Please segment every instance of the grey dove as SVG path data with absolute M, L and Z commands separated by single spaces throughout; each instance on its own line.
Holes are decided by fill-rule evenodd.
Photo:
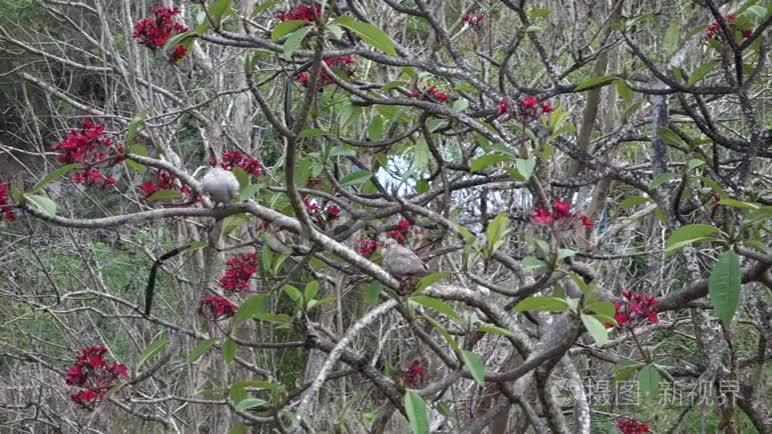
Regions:
M 218 167 L 210 169 L 203 178 L 201 183 L 203 192 L 209 196 L 216 206 L 220 205 L 223 206 L 230 203 L 239 193 L 240 185 L 235 175 L 231 172 Z
M 383 261 L 383 266 L 386 271 L 399 278 L 424 276 L 430 274 L 428 266 L 413 252 L 409 249 L 401 245 L 394 239 L 388 238 L 383 243 L 382 251 Z

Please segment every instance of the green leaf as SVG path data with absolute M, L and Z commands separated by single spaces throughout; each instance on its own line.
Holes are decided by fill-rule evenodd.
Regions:
M 653 189 L 666 182 L 673 178 L 675 176 L 671 173 L 662 173 L 658 175 L 657 175 L 652 182 L 649 187 Z
M 319 292 L 320 288 L 319 281 L 314 280 L 309 282 L 304 289 L 304 301 L 308 302 L 315 299 Z
M 383 116 L 379 115 L 375 115 L 371 121 L 368 128 L 368 140 L 373 142 L 377 142 L 383 139 L 385 132 L 385 120 Z
M 252 18 L 278 4 L 283 0 L 271 0 L 262 3 L 256 6 L 251 15 Z
M 339 181 L 341 186 L 361 185 L 368 181 L 372 175 L 370 172 L 366 171 L 358 170 L 360 171 L 355 171 L 345 176 Z
M 461 351 L 457 341 L 452 337 L 445 327 L 444 327 L 436 321 L 430 317 L 424 317 L 425 320 L 429 322 L 432 326 L 444 339 L 451 347 L 455 351 Z
M 183 197 L 181 192 L 174 190 L 161 190 L 152 194 L 147 200 L 150 201 L 165 201 L 181 199 Z
M 593 316 L 585 314 L 581 314 L 581 319 L 585 327 L 590 334 L 593 338 L 597 345 L 602 346 L 608 342 L 608 331 L 600 321 Z
M 298 134 L 299 139 L 300 138 L 318 137 L 321 136 L 330 135 L 330 133 L 318 128 L 308 128 L 303 130 Z
M 229 432 L 229 434 L 247 434 L 247 429 L 246 425 L 242 424 L 238 424 L 240 425 L 233 426 Z
M 190 353 L 189 358 L 190 363 L 194 363 L 204 354 L 217 342 L 218 338 L 211 338 L 206 340 L 199 342 Z
M 223 356 L 225 363 L 229 364 L 233 361 L 237 348 L 237 344 L 233 341 L 231 339 L 227 339 L 222 347 Z
M 342 26 L 348 28 L 353 31 L 369 45 L 389 55 L 396 56 L 396 50 L 393 43 L 387 34 L 377 27 L 371 24 L 358 21 L 350 16 L 341 16 L 332 21 Z
M 514 312 L 535 311 L 562 312 L 567 311 L 569 307 L 567 303 L 564 299 L 555 297 L 545 296 L 532 296 L 526 298 L 518 303 L 514 308 Z
M 720 63 L 714 61 L 713 62 L 709 62 L 702 65 L 695 69 L 690 76 L 687 85 L 691 87 L 692 86 L 701 80 L 714 68 Z
M 219 28 L 222 18 L 226 11 L 230 9 L 232 1 L 230 0 L 215 0 L 209 7 L 209 13 L 216 26 Z
M 535 18 L 539 18 L 548 16 L 552 13 L 552 9 L 548 8 L 532 8 L 528 13 L 528 15 Z
M 425 139 L 422 137 L 416 140 L 415 149 L 415 153 L 414 162 L 415 170 L 417 174 L 421 174 L 428 169 L 429 165 L 429 157 L 430 151 L 427 143 Z
M 597 302 L 589 303 L 585 308 L 598 314 L 613 318 L 616 314 L 616 310 L 613 303 L 609 301 L 595 301 Z
M 413 295 L 408 299 L 419 304 L 433 309 L 437 311 L 446 315 L 456 321 L 461 321 L 461 318 L 455 311 L 452 307 L 440 300 L 429 296 L 421 295 Z
M 615 374 L 614 378 L 614 382 L 626 381 L 631 375 L 640 369 L 642 365 L 640 363 L 633 361 L 623 361 L 616 364 L 612 369 Z
M 720 230 L 714 226 L 703 224 L 693 224 L 691 225 L 683 226 L 674 231 L 666 241 L 666 245 L 665 252 L 673 252 L 682 247 L 693 242 L 706 239 L 710 235 L 716 234 Z
M 143 111 L 135 115 L 131 120 L 128 125 L 126 140 L 126 146 L 130 148 L 135 145 L 137 133 L 144 126 L 144 122 L 146 118 L 147 113 Z
M 484 373 L 485 367 L 480 357 L 476 353 L 464 350 L 462 350 L 462 357 L 466 365 L 475 381 L 480 385 L 484 385 Z
M 472 173 L 480 172 L 481 171 L 487 169 L 487 168 L 503 161 L 509 161 L 513 159 L 509 156 L 496 154 L 489 154 L 478 157 L 471 161 L 470 165 L 470 169 Z
M 325 297 L 321 299 L 314 299 L 309 301 L 307 305 L 307 310 L 310 310 L 309 311 L 315 307 L 319 306 L 326 303 L 332 302 L 338 300 L 334 297 Z
M 282 37 L 291 33 L 304 26 L 309 26 L 309 23 L 303 20 L 290 20 L 279 23 L 275 26 L 272 31 L 271 36 L 272 40 L 276 41 Z
M 207 246 L 208 242 L 203 240 L 199 240 L 191 243 L 190 242 L 189 249 L 191 250 L 195 250 L 203 248 Z
M 526 256 L 521 262 L 521 264 L 526 271 L 539 269 L 547 266 L 544 262 L 533 256 Z
M 143 156 L 147 156 L 148 152 L 146 146 L 136 144 L 131 146 L 126 146 L 129 153 L 138 155 Z M 145 166 L 130 159 L 127 159 L 126 162 L 134 171 L 140 174 L 145 171 Z
M 479 332 L 490 333 L 510 337 L 514 335 L 508 330 L 500 327 L 490 325 L 484 325 L 479 328 Z
M 264 400 L 256 398 L 247 398 L 237 403 L 235 407 L 239 411 L 244 411 L 256 407 L 262 406 L 268 403 Z
M 231 171 L 239 182 L 240 190 L 242 190 L 249 186 L 249 176 L 242 168 L 238 167 L 233 167 Z
M 717 316 L 723 323 L 728 325 L 733 319 L 739 300 L 739 296 L 741 285 L 741 279 L 740 262 L 738 257 L 733 251 L 727 251 L 722 254 L 711 272 L 708 281 L 709 296 Z
M 234 320 L 237 323 L 252 317 L 258 313 L 265 313 L 268 309 L 269 296 L 265 294 L 259 294 L 249 297 L 247 300 L 240 304 L 236 314 Z
M 651 200 L 647 197 L 643 196 L 634 196 L 625 199 L 619 203 L 619 209 L 625 209 L 632 208 L 639 205 L 649 202 Z
M 80 163 L 73 163 L 58 168 L 46 176 L 32 187 L 33 192 L 40 190 L 41 188 L 57 179 L 67 175 L 76 170 L 80 167 Z
M 671 145 L 685 148 L 689 148 L 689 145 L 677 134 L 672 130 L 668 128 L 657 128 L 657 136 L 661 139 L 666 143 Z
M 404 405 L 413 434 L 428 434 L 429 430 L 429 425 L 426 405 L 422 397 L 412 390 L 408 390 L 404 397 Z
M 576 92 L 578 92 L 597 85 L 604 84 L 608 83 L 612 81 L 617 80 L 617 78 L 612 76 L 597 76 L 599 77 L 594 77 L 583 81 L 578 84 L 574 90 Z
M 617 92 L 622 99 L 628 104 L 632 101 L 634 94 L 631 88 L 627 85 L 626 81 L 620 79 L 614 82 Z
M 257 313 L 252 316 L 257 320 L 271 322 L 275 322 L 283 324 L 290 324 L 292 320 L 290 316 L 286 314 Z
M 306 26 L 295 31 L 290 34 L 285 41 L 283 47 L 283 52 L 286 57 L 291 57 L 294 53 L 300 46 L 302 42 L 306 36 L 313 27 L 311 26 Z
M 706 164 L 707 163 L 703 160 L 697 159 L 690 159 L 687 164 L 687 171 L 689 171 L 696 168 Z
M 141 367 L 142 366 L 156 355 L 163 351 L 169 343 L 169 338 L 165 335 L 161 335 L 148 346 L 139 357 L 137 362 L 134 368 L 135 373 L 138 373 Z
M 760 209 L 759 205 L 752 203 L 737 200 L 730 198 L 723 198 L 718 202 L 720 205 L 724 205 L 736 208 L 749 209 L 757 210 Z
M 25 194 L 24 197 L 28 202 L 33 204 L 35 207 L 46 215 L 50 217 L 54 217 L 56 215 L 57 205 L 55 202 L 46 196 L 29 194 Z
M 495 251 L 504 241 L 504 239 L 509 231 L 509 217 L 505 212 L 496 216 L 493 221 L 489 223 L 486 232 L 487 245 L 489 254 L 492 255 Z
M 650 364 L 643 367 L 639 373 L 639 389 L 641 393 L 641 398 L 645 401 L 655 400 L 657 398 L 658 386 L 660 379 L 660 374 L 654 366 Z
M 434 283 L 439 281 L 451 275 L 451 272 L 435 272 L 437 273 L 432 273 L 428 275 L 421 278 L 416 287 L 415 293 L 420 292 Z
M 373 280 L 369 283 L 366 289 L 366 295 L 365 293 L 367 303 L 374 306 L 378 304 L 380 295 L 382 290 L 384 286 L 381 282 Z
M 468 108 L 469 106 L 469 101 L 463 98 L 459 98 L 459 99 L 455 101 L 452 107 L 453 111 L 458 112 L 462 112 Z
M 303 294 L 296 287 L 287 284 L 282 287 L 282 290 L 299 306 L 301 306 L 303 302 Z
M 682 31 L 680 20 L 672 20 L 669 25 L 665 33 L 664 40 L 664 46 L 667 53 L 673 53 L 677 48 L 680 41 L 680 35 Z
M 522 159 L 516 159 L 516 170 L 519 175 L 518 180 L 521 181 L 527 181 L 532 175 L 536 165 L 536 161 L 534 157 L 526 160 Z

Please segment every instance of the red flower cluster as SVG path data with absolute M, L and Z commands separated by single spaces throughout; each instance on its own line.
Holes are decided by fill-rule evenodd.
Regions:
M 338 68 L 344 71 L 349 76 L 353 75 L 355 69 L 356 61 L 351 55 L 346 55 L 323 59 L 324 63 L 330 68 Z M 335 79 L 322 69 L 320 73 L 318 86 L 320 90 L 324 86 L 330 84 L 335 84 Z M 310 76 L 308 72 L 302 72 L 296 77 L 296 81 L 306 88 L 310 80 Z
M 0 184 L 0 221 L 4 218 L 10 222 L 14 222 L 16 218 L 14 213 L 11 207 L 9 199 L 9 188 L 8 184 Z
M 276 15 L 276 18 L 281 22 L 293 20 L 300 20 L 310 22 L 315 22 L 319 17 L 321 13 L 321 5 L 317 5 L 312 6 L 304 5 L 299 5 L 285 12 L 281 12 Z
M 355 247 L 358 253 L 365 257 L 369 257 L 380 247 L 380 243 L 374 239 L 368 238 L 362 238 L 357 241 Z
M 441 92 L 437 91 L 435 86 L 431 86 L 430 88 L 422 90 L 416 89 L 411 90 L 408 94 L 410 97 L 419 99 L 424 100 L 429 100 L 438 101 L 442 103 L 446 102 L 448 100 L 448 96 L 445 92 Z
M 239 308 L 227 298 L 219 296 L 212 296 L 202 300 L 200 306 L 199 310 L 204 317 L 209 320 L 216 321 L 234 316 Z
M 220 166 L 224 169 L 230 171 L 235 167 L 239 167 L 247 173 L 257 177 L 261 176 L 262 165 L 260 161 L 254 158 L 244 154 L 237 150 L 232 150 L 223 153 Z M 210 166 L 216 166 L 217 164 L 216 160 L 210 160 Z
M 228 268 L 220 280 L 220 284 L 223 289 L 235 292 L 249 289 L 249 281 L 252 276 L 257 270 L 257 257 L 255 253 L 250 253 L 237 257 L 230 258 L 225 264 Z
M 484 20 L 484 15 L 480 14 L 475 15 L 469 14 L 464 14 L 463 20 L 472 28 L 477 29 L 481 28 Z
M 617 422 L 617 426 L 623 434 L 641 434 L 650 432 L 647 424 L 639 422 L 633 418 L 621 417 Z
M 325 211 L 327 219 L 334 219 L 339 217 L 340 213 L 340 208 L 334 205 L 330 205 L 325 208 Z
M 403 379 L 405 384 L 409 387 L 415 389 L 420 387 L 423 381 L 425 374 L 425 369 L 418 360 L 414 360 L 411 364 L 405 371 L 403 375 Z
M 636 323 L 645 318 L 652 324 L 659 323 L 658 314 L 654 309 L 659 302 L 655 297 L 629 291 L 623 291 L 622 295 L 626 301 L 615 301 L 614 304 L 616 313 L 614 318 L 617 324 L 621 326 L 626 325 L 630 327 L 634 327 Z
M 706 31 L 705 39 L 707 40 L 714 39 L 719 41 L 721 37 L 720 30 L 720 24 L 718 21 L 714 21 L 714 22 L 707 26 Z M 730 29 L 734 26 L 735 21 L 737 17 L 733 13 L 724 17 L 724 19 Z M 752 30 L 743 30 L 742 34 L 744 38 L 749 38 L 752 34 Z
M 549 103 L 545 102 L 539 103 L 538 99 L 532 96 L 528 96 L 520 100 L 518 104 L 514 105 L 505 99 L 501 100 L 497 107 L 497 115 L 510 114 L 521 121 L 532 121 L 538 118 L 541 114 L 550 113 L 554 110 Z
M 556 221 L 563 222 L 570 222 L 579 219 L 584 226 L 590 229 L 593 229 L 593 224 L 586 215 L 578 216 L 572 215 L 571 211 L 571 204 L 555 199 L 552 203 L 552 213 L 546 208 L 540 208 L 531 214 L 532 219 L 536 224 L 543 225 L 549 225 Z
M 82 165 L 82 170 L 75 171 L 71 178 L 74 183 L 85 183 L 89 185 L 99 185 L 103 187 L 107 185 L 115 185 L 116 181 L 112 176 L 105 175 L 102 171 L 112 167 L 121 162 L 125 159 L 123 145 L 114 145 L 110 139 L 105 138 L 104 126 L 94 123 L 86 118 L 81 121 L 82 128 L 69 131 L 64 140 L 53 146 L 50 150 L 63 152 L 57 160 L 64 164 L 78 163 Z
M 178 6 L 171 9 L 163 7 L 157 7 L 152 10 L 155 16 L 151 17 L 145 18 L 135 24 L 135 30 L 130 37 L 140 39 L 139 43 L 149 48 L 154 49 L 164 46 L 174 33 L 184 33 L 190 30 L 184 25 L 176 22 L 173 17 L 180 13 Z
M 162 190 L 172 190 L 179 191 L 185 195 L 189 195 L 193 192 L 189 186 L 185 185 L 178 187 L 177 178 L 176 176 L 164 170 L 158 170 L 156 182 L 148 181 L 142 184 L 138 187 L 145 195 L 142 200 L 146 200 L 155 193 Z
M 387 231 L 387 235 L 388 235 L 395 240 L 400 244 L 404 244 L 407 238 L 410 229 L 412 225 L 410 221 L 406 219 L 401 219 L 397 226 L 397 228 Z
M 70 395 L 70 400 L 85 409 L 92 410 L 98 401 L 103 398 L 108 390 L 114 386 L 118 377 L 128 377 L 128 372 L 125 366 L 115 361 L 112 365 L 103 360 L 108 348 L 100 346 L 91 346 L 83 349 L 76 359 L 76 363 L 66 371 L 65 378 L 66 384 L 79 387 L 82 389 Z

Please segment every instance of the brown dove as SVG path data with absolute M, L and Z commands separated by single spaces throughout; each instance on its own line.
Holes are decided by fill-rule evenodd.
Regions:
M 384 269 L 398 278 L 419 277 L 431 274 L 428 266 L 412 251 L 398 243 L 392 238 L 388 238 L 383 243 L 382 252 Z

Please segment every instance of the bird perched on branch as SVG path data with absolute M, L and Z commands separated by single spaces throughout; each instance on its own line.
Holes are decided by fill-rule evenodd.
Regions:
M 409 249 L 401 245 L 392 238 L 388 238 L 383 241 L 382 253 L 384 269 L 399 279 L 402 283 L 400 291 L 403 295 L 412 291 L 420 278 L 431 273 L 427 265 L 413 252 Z
M 231 202 L 238 196 L 240 187 L 238 180 L 232 172 L 218 167 L 212 167 L 203 178 L 201 184 L 203 192 L 208 195 L 213 202 L 215 207 L 220 206 L 225 206 Z

